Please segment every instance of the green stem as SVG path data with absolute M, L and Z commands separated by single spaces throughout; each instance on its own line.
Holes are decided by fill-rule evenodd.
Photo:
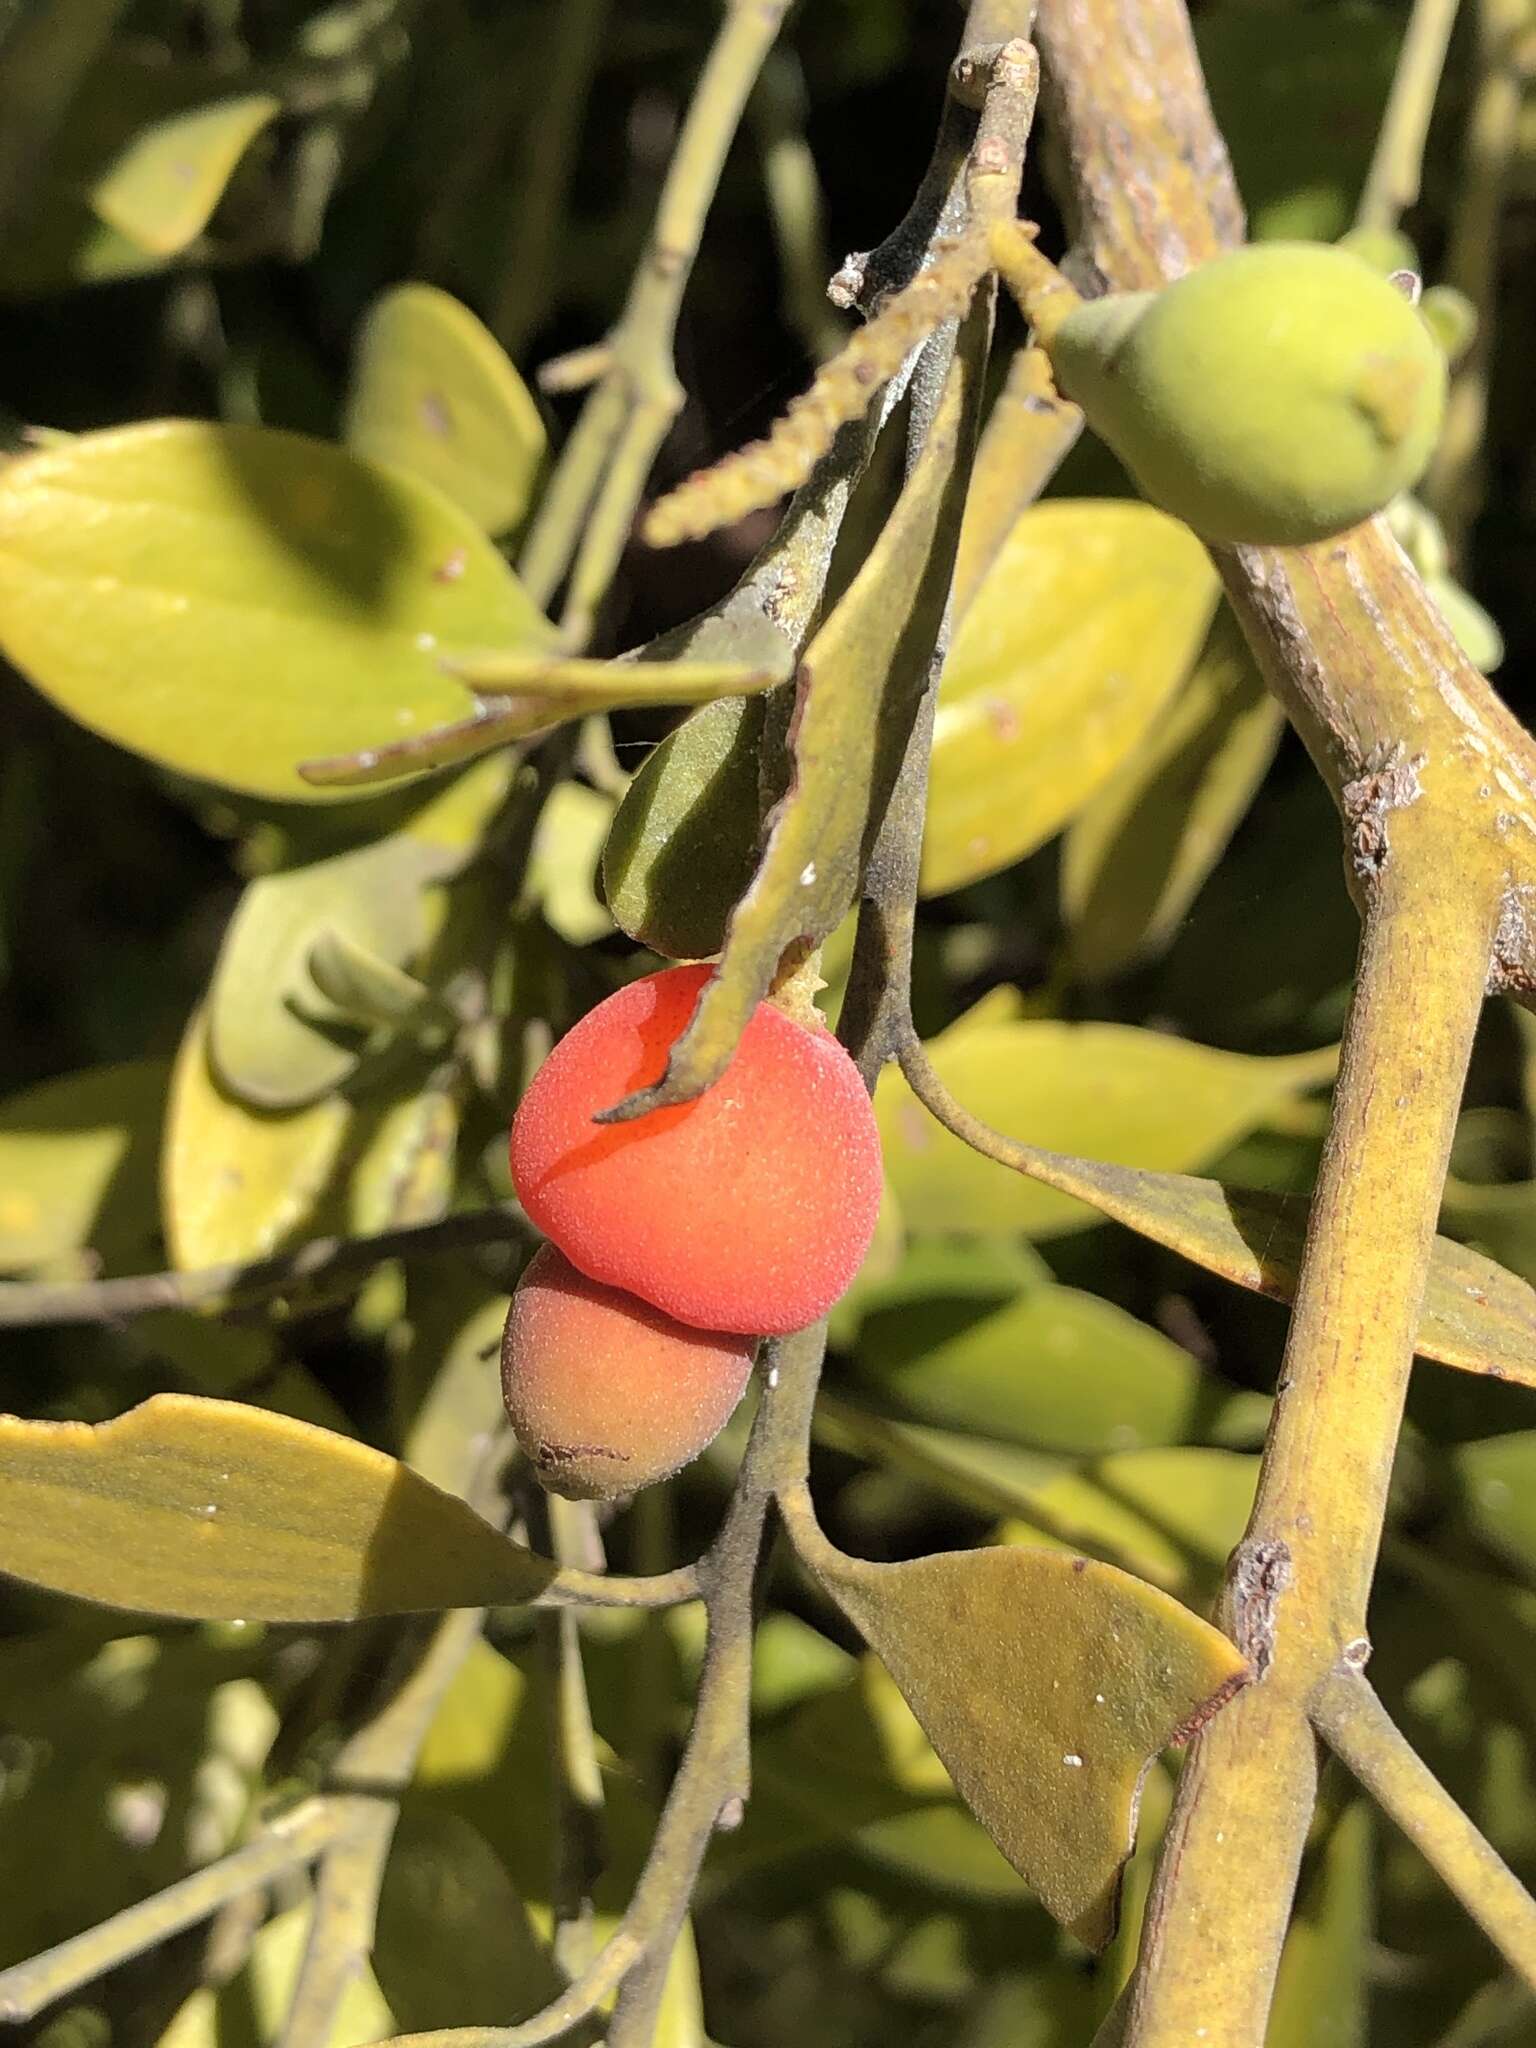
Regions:
M 1309 1715 L 1315 1689 L 1341 1660 L 1365 1654 L 1365 1617 L 1448 1151 L 1487 976 L 1501 885 L 1445 859 L 1447 821 L 1424 795 L 1393 814 L 1391 848 L 1371 888 L 1329 1139 L 1323 1155 L 1273 1417 L 1250 1526 L 1233 1559 L 1220 1615 L 1258 1677 L 1196 1740 L 1184 1768 L 1146 1919 L 1125 2029 L 1126 2048 L 1184 2048 L 1203 2038 L 1218 2048 L 1260 2048 L 1316 1789 L 1315 1745 Z
M 546 606 L 571 566 L 561 625 L 563 643 L 573 650 L 585 645 L 619 559 L 652 462 L 684 398 L 673 367 L 673 344 L 679 310 L 724 162 L 759 71 L 782 23 L 788 0 L 726 0 L 725 16 L 690 104 L 660 198 L 652 232 L 621 316 L 609 340 L 607 367 L 589 397 L 535 520 L 518 567 L 525 585 L 538 603 Z
M 339 1801 L 313 1798 L 272 1823 L 262 1838 L 45 1952 L 0 1972 L 0 2021 L 23 2022 L 95 1978 L 213 1915 L 231 1900 L 313 1861 L 334 1841 L 347 1822 Z
M 1360 1671 L 1346 1666 L 1331 1671 L 1313 1695 L 1312 1718 L 1322 1738 L 1416 1846 L 1526 1984 L 1536 1986 L 1536 1901 L 1412 1748 Z
M 1459 0 L 1415 0 L 1355 217 L 1356 227 L 1383 231 L 1396 229 L 1402 212 L 1419 198 L 1424 151 Z

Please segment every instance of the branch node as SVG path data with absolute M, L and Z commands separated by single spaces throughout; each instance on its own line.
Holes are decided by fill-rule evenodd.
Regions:
M 1252 1670 L 1255 1683 L 1262 1683 L 1273 1660 L 1277 1611 L 1281 1596 L 1292 1582 L 1291 1548 L 1282 1540 L 1244 1540 L 1233 1555 L 1229 1582 L 1232 1608 L 1234 1641 Z

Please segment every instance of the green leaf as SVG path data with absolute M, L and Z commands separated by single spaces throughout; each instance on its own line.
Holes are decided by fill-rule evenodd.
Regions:
M 1129 759 L 1196 658 L 1216 599 L 1216 579 L 1203 547 L 1182 524 L 1137 501 L 1051 501 L 1033 506 L 1018 520 L 965 616 L 944 671 L 936 717 L 922 871 L 923 894 L 941 894 L 1011 864 L 1053 836 Z
M 1469 1525 L 1479 1536 L 1529 1575 L 1536 1575 L 1536 1429 L 1460 1444 L 1451 1454 L 1452 1467 L 1462 1488 L 1463 1508 Z
M 1166 716 L 1115 778 L 1076 815 L 1065 840 L 1061 872 L 1062 905 L 1076 969 L 1089 979 L 1104 980 L 1167 945 L 1259 788 L 1278 743 L 1285 719 L 1278 701 L 1266 689 L 1230 612 L 1222 607 L 1187 683 Z
M 139 130 L 89 189 L 88 202 L 102 221 L 156 258 L 179 253 L 204 230 L 246 148 L 281 112 L 281 102 L 268 93 L 238 95 L 168 116 Z
M 758 697 L 719 699 L 693 713 L 652 751 L 619 804 L 603 853 L 603 887 L 613 918 L 628 935 L 663 956 L 681 960 L 709 959 L 723 948 L 730 913 L 752 879 L 760 833 L 759 765 L 767 703 Z
M 0 1103 L 0 1270 L 26 1270 L 90 1247 L 113 1269 L 130 1270 L 151 1256 L 156 1234 L 155 1171 L 169 1069 L 163 1060 L 148 1059 L 82 1071 L 37 1085 Z
M 1021 1159 L 1041 1185 L 1073 1197 L 1239 1286 L 1288 1302 L 1294 1295 L 1309 1208 L 1306 1197 L 1225 1186 L 1214 1180 L 1144 1171 L 1020 1146 Z M 1434 1241 L 1417 1341 L 1418 1353 L 1458 1369 L 1536 1387 L 1536 1366 L 1528 1336 L 1536 1316 L 1536 1286 L 1478 1253 L 1443 1236 Z
M 332 1183 L 353 1126 L 355 1112 L 351 1103 L 335 1093 L 295 1111 L 258 1111 L 220 1087 L 209 1060 L 206 1016 L 195 1013 L 180 1048 L 172 1079 L 161 1168 L 161 1200 L 167 1244 L 173 1264 L 185 1270 L 264 1257 L 313 1221 L 317 1206 Z
M 977 1433 L 1050 1451 L 1091 1454 L 1180 1441 L 1193 1424 L 1201 1397 L 1202 1374 L 1195 1360 L 1168 1338 L 1105 1300 L 1067 1286 L 1031 1285 L 1004 1305 L 938 1293 L 865 1316 L 855 1354 L 861 1377 L 905 1414 L 920 1422 Z
M 345 440 L 362 457 L 409 471 L 441 491 L 488 533 L 498 535 L 518 525 L 526 512 L 545 450 L 546 436 L 536 402 L 494 337 L 464 304 L 436 287 L 412 282 L 387 291 L 372 307 L 358 337 L 345 423 Z
M 409 827 L 361 848 L 280 870 L 249 883 L 226 932 L 208 996 L 208 1054 L 222 1086 L 257 1107 L 287 1109 L 313 1102 L 346 1080 L 357 1066 L 362 1046 L 347 1014 L 323 995 L 313 971 L 315 947 L 328 938 L 331 948 L 361 948 L 397 970 L 416 960 L 428 938 L 429 914 L 424 889 L 464 859 L 464 850 Z M 505 765 L 500 760 L 485 764 L 495 772 L 482 815 L 487 815 L 505 786 Z
M 1197 1446 L 1179 1446 L 1113 1455 L 1076 1470 L 1061 1472 L 1046 1480 L 1004 1530 L 1005 1541 L 1029 1544 L 1043 1542 L 1095 1553 L 1197 1606 L 1206 1602 L 1218 1589 L 1228 1557 L 1243 1533 L 1252 1506 L 1258 1461 L 1251 1455 Z
M 1368 1988 L 1373 1958 L 1373 1817 L 1367 1801 L 1357 1797 L 1334 1817 L 1321 1844 L 1310 1852 L 1279 1967 L 1265 2048 L 1364 2048 L 1367 2042 Z
M 453 644 L 542 645 L 549 630 L 493 547 L 465 516 L 429 488 L 302 435 L 172 420 L 82 435 L 10 464 L 0 474 L 0 645 L 65 712 L 116 742 L 180 772 L 260 796 L 322 801 L 332 797 L 297 772 L 308 758 L 353 752 L 470 715 L 474 701 L 443 668 L 443 650 Z
M 1124 1165 L 1179 1171 L 1214 1157 L 1284 1104 L 1329 1075 L 1330 1052 L 1270 1059 L 1233 1054 L 1152 1031 L 1107 1024 L 1070 1025 L 1042 1019 L 986 1026 L 962 1019 L 928 1047 L 934 1068 L 961 1105 L 996 1129 L 1040 1147 Z M 1017 1230 L 1039 1238 L 1082 1228 L 1093 1219 L 1080 1202 L 985 1159 L 933 1120 L 895 1070 L 887 1070 L 875 1097 L 888 1174 L 908 1225 L 916 1231 L 992 1234 Z
M 0 1417 L 0 1533 L 6 1570 L 29 1583 L 112 1606 L 174 1617 L 318 1622 L 529 1599 L 549 1580 L 553 1568 L 501 1535 L 466 1507 L 387 1455 L 309 1424 L 236 1403 L 165 1393 L 99 1426 Z
M 797 673 L 794 704 L 785 741 L 788 757 L 787 792 L 771 811 L 754 876 L 731 915 L 719 969 L 707 985 L 660 1082 L 626 1098 L 623 1117 L 691 1100 L 721 1075 L 790 945 L 820 942 L 840 924 L 856 899 L 874 836 L 887 817 L 907 738 L 927 683 L 929 663 L 948 595 L 968 468 L 959 455 L 974 435 L 987 326 L 979 300 L 963 331 L 921 455 L 855 578 L 807 647 Z
M 558 1993 L 564 1981 L 530 1923 L 529 1916 L 502 1863 L 480 1832 L 461 1815 L 421 1803 L 406 1803 L 392 1844 L 379 1900 L 373 1968 L 400 2031 L 511 2023 L 530 2016 Z
M 868 1564 L 818 1543 L 805 1561 L 885 1663 L 967 1804 L 1049 1911 L 1090 1946 L 1101 1947 L 1113 1930 L 1119 1872 L 1133 1845 L 1140 1782 L 1157 1751 L 1186 1738 L 1242 1684 L 1247 1669 L 1229 1641 L 1167 1596 L 1108 1566 L 1043 1550 L 998 1549 L 941 1554 L 898 1564 Z
M 278 1915 L 259 1930 L 241 1971 L 227 1984 L 193 1990 L 160 2038 L 155 2048 L 259 2048 L 280 2038 L 307 1944 L 314 1909 L 299 1904 Z M 396 2032 L 394 2017 L 367 1962 L 347 1982 L 328 2035 L 313 2048 L 359 2048 Z
M 530 895 L 541 904 L 547 923 L 567 942 L 578 947 L 588 944 L 612 931 L 613 920 L 596 896 L 594 884 L 602 849 L 614 817 L 613 800 L 579 783 L 565 780 L 553 790 L 540 812 L 525 880 Z

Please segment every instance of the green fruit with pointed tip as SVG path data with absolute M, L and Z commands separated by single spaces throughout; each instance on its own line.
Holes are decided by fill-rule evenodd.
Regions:
M 765 711 L 763 696 L 721 698 L 698 709 L 659 744 L 636 775 L 615 814 L 602 857 L 603 894 L 616 923 L 633 939 L 676 961 L 705 959 L 721 951 L 730 912 L 753 876 L 759 841 L 759 759 Z
M 1218 258 L 1156 293 L 1113 295 L 1075 309 L 1046 343 L 1058 381 L 1151 499 L 1215 543 L 1297 545 L 1321 540 L 1372 515 L 1419 478 L 1435 446 L 1445 403 L 1446 362 L 1428 326 L 1402 292 L 1353 253 L 1335 246 L 1278 242 L 1249 247 Z

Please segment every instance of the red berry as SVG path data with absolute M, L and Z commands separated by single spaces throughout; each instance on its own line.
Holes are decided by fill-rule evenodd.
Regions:
M 546 1488 L 573 1498 L 613 1498 L 663 1479 L 696 1457 L 718 1434 L 743 1395 L 752 1365 L 753 1339 L 682 1326 L 645 1302 L 586 1277 L 550 1244 L 531 1261 L 511 1302 L 502 1347 L 503 1395 L 513 1429 Z
M 585 1273 L 635 1294 L 697 1328 L 777 1335 L 812 1323 L 843 1294 L 862 1262 L 874 1229 L 883 1184 L 879 1140 L 868 1097 L 852 1061 L 828 1030 L 796 1023 L 772 1004 L 760 1003 L 725 1074 L 697 1100 L 617 1125 L 596 1125 L 593 1116 L 659 1078 L 712 970 L 684 965 L 638 980 L 597 1006 L 562 1039 L 536 1075 L 520 1105 L 511 1132 L 511 1174 L 529 1218 Z

